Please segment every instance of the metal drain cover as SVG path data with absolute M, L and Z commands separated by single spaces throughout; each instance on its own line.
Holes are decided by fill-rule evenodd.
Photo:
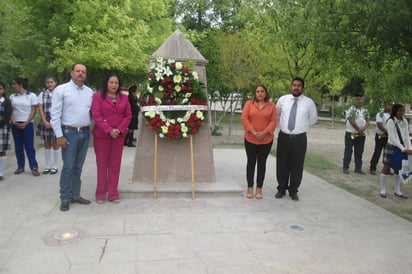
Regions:
M 59 230 L 55 230 L 48 233 L 43 237 L 44 242 L 48 245 L 53 245 L 51 246 L 58 245 L 66 245 L 71 244 L 78 241 L 83 237 L 83 232 L 72 229 L 61 229 Z
M 303 226 L 296 224 L 289 224 L 288 227 L 289 230 L 296 232 L 306 232 L 306 228 Z

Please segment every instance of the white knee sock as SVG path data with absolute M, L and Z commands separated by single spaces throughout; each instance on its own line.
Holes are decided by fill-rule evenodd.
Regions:
M 394 175 L 394 180 L 395 192 L 396 194 L 401 195 L 402 193 L 400 189 L 400 176 L 395 174 Z
M 45 159 L 46 169 L 50 169 L 51 167 L 51 149 L 44 149 Z
M 381 173 L 380 176 L 380 194 L 386 194 L 386 182 L 387 176 L 385 174 Z
M 58 166 L 60 161 L 61 153 L 61 149 L 56 149 L 58 150 L 53 150 L 53 164 L 52 168 L 58 169 Z
M 5 174 L 3 173 L 5 168 L 7 157 L 8 156 L 0 156 L 0 176 L 2 176 Z

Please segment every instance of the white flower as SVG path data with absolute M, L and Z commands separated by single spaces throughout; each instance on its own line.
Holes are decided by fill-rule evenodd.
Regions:
M 162 128 L 161 129 L 163 134 L 167 134 L 168 132 L 168 127 L 164 125 L 160 127 Z
M 186 104 L 189 100 L 186 98 L 182 100 L 182 104 Z
M 166 67 L 164 71 L 164 74 L 168 76 L 174 75 L 173 74 L 173 73 L 170 68 L 171 67 Z
M 164 87 L 161 85 L 159 85 L 158 88 L 158 90 L 162 92 L 163 90 L 164 92 Z
M 159 115 L 161 120 L 164 121 L 168 120 L 167 119 L 163 112 L 161 111 Z
M 200 119 L 201 117 L 202 119 L 203 115 L 202 111 L 196 111 L 196 117 Z
M 176 85 L 175 88 L 174 88 L 176 92 L 180 92 L 181 91 L 181 87 L 178 85 Z
M 156 63 L 163 63 L 163 58 L 160 56 L 158 56 L 156 61 L 158 62 Z
M 190 117 L 191 113 L 194 113 L 190 110 L 188 110 L 184 116 L 183 119 L 187 121 Z
M 181 132 L 183 133 L 187 133 L 188 129 L 188 128 L 183 122 L 181 125 Z
M 160 133 L 159 136 L 160 138 L 164 138 L 166 136 L 162 133 Z
M 176 70 L 181 70 L 183 66 L 182 63 L 178 62 L 175 63 Z
M 185 94 L 186 99 L 187 98 L 191 97 L 192 93 L 189 93 L 189 92 Z
M 198 80 L 199 78 L 198 74 L 195 70 L 194 72 L 193 70 L 192 75 L 195 80 Z
M 177 120 L 178 123 L 180 123 L 184 120 L 180 117 L 178 117 Z
M 147 112 L 146 111 L 145 116 L 147 116 L 151 119 L 153 119 L 155 117 L 156 113 L 156 112 L 152 110 Z
M 174 63 L 176 61 L 173 59 L 168 59 L 167 63 L 170 64 Z
M 163 76 L 163 75 L 162 71 L 157 71 L 155 74 L 156 81 L 159 81 L 164 79 Z
M 169 122 L 174 125 L 176 123 L 175 119 L 170 119 Z
M 150 94 L 151 93 L 153 92 L 153 88 L 149 86 L 151 85 L 149 84 L 147 84 L 147 90 Z
M 180 83 L 182 79 L 183 78 L 179 75 L 174 75 L 173 80 L 174 83 Z
M 183 133 L 182 135 L 185 139 L 187 137 L 187 133 Z
M 162 103 L 161 99 L 160 99 L 156 97 L 154 98 L 156 99 L 154 99 L 157 104 L 160 105 Z

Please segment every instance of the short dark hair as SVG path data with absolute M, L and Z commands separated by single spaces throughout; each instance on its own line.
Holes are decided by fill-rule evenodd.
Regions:
M 86 65 L 82 63 L 75 63 L 72 67 L 71 71 L 73 71 L 75 67 L 75 66 L 80 65 L 87 67 L 86 66 Z
M 291 83 L 293 86 L 293 82 L 296 81 L 300 81 L 302 83 L 302 87 L 306 86 L 305 85 L 304 80 L 302 78 L 298 77 L 294 77 Z
M 14 82 L 20 85 L 22 85 L 23 88 L 27 90 L 28 88 L 28 80 L 27 78 L 19 77 L 21 76 L 17 77 L 14 80 Z

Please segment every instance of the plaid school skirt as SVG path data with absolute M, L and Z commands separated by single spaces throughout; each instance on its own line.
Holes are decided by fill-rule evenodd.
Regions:
M 399 148 L 391 144 L 387 143 L 384 150 L 383 159 L 383 163 L 386 164 L 390 164 L 390 160 L 395 150 L 399 150 Z
M 0 128 L 0 151 L 6 151 L 10 149 L 10 128 L 4 127 L 5 128 Z
M 38 133 L 43 141 L 46 141 L 51 142 L 56 140 L 55 134 L 52 128 L 46 128 L 41 121 L 38 125 L 37 129 Z

